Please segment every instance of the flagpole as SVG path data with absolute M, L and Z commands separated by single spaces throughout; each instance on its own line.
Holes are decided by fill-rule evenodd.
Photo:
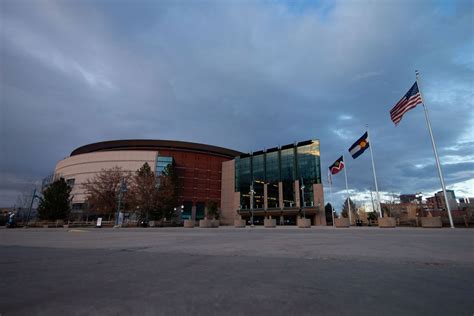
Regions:
M 445 184 L 443 175 L 436 146 L 431 126 L 427 108 L 423 99 L 420 82 L 421 82 L 418 70 L 416 70 L 416 79 L 422 103 L 427 124 L 432 144 L 434 154 L 437 166 L 438 172 L 443 193 L 447 209 L 451 228 L 454 228 L 450 205 L 447 196 Z
M 332 217 L 332 223 L 334 227 L 335 225 L 334 210 L 333 205 L 333 201 L 332 188 L 332 177 L 330 173 L 329 172 L 328 178 L 331 179 L 329 182 L 330 192 L 331 209 Z
M 346 185 L 347 199 L 348 208 L 350 224 L 351 226 L 352 224 L 351 208 L 350 205 L 350 199 L 348 185 L 347 175 L 346 168 L 347 170 L 347 165 L 344 158 L 344 154 L 343 157 L 344 167 L 345 181 Z
M 380 200 L 380 196 L 378 186 L 376 174 L 374 161 L 372 148 L 373 144 L 370 138 L 370 135 L 368 125 L 367 126 L 367 134 L 369 146 L 369 148 L 371 156 L 372 167 L 375 186 L 377 197 L 377 204 L 379 211 L 380 217 L 382 218 L 383 216 L 381 208 Z

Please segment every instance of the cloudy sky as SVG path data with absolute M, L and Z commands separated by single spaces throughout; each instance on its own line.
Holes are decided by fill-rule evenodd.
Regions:
M 421 105 L 406 114 L 397 128 L 390 122 L 389 111 L 415 81 L 415 68 L 421 71 L 421 87 L 429 110 L 448 189 L 455 189 L 458 197 L 474 196 L 474 10 L 472 1 L 246 1 L 61 1 L 1 0 L 0 6 L 0 206 L 12 205 L 20 193 L 54 170 L 55 164 L 75 148 L 88 143 L 106 140 L 138 138 L 179 140 L 206 143 L 248 152 L 313 138 L 321 139 L 322 172 L 363 134 L 367 123 L 370 128 L 380 190 L 388 194 L 422 192 L 428 194 L 440 189 L 433 153 Z M 373 185 L 369 151 L 355 160 L 347 158 L 349 185 L 359 200 Z M 342 196 L 344 181 L 342 174 L 334 178 L 335 200 Z

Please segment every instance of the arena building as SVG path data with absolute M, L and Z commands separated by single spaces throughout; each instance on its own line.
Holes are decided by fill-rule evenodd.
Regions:
M 255 224 L 262 224 L 265 216 L 276 218 L 279 224 L 295 224 L 297 216 L 304 215 L 312 219 L 312 225 L 326 225 L 323 190 L 321 179 L 320 154 L 320 140 L 311 140 L 246 154 L 234 150 L 208 145 L 186 142 L 162 140 L 117 140 L 90 144 L 75 149 L 69 156 L 58 163 L 55 169 L 55 177 L 63 177 L 72 187 L 72 210 L 79 212 L 85 207 L 87 196 L 82 184 L 104 169 L 109 169 L 117 166 L 126 171 L 135 172 L 146 162 L 158 176 L 168 164 L 174 163 L 180 182 L 179 205 L 183 205 L 182 218 L 201 219 L 205 217 L 205 206 L 208 201 L 217 201 L 220 207 L 220 222 L 225 225 L 232 225 L 236 217 L 240 216 L 248 221 L 253 217 Z
M 208 145 L 186 142 L 162 140 L 116 140 L 95 143 L 83 146 L 76 149 L 66 158 L 58 162 L 55 169 L 55 177 L 63 177 L 72 187 L 72 210 L 79 213 L 84 207 L 87 197 L 82 185 L 103 169 L 108 169 L 118 166 L 125 171 L 134 172 L 147 163 L 155 174 L 159 175 L 167 165 L 174 162 L 181 187 L 180 189 L 179 204 L 183 206 L 183 218 L 203 219 L 205 212 L 205 206 L 208 201 L 217 201 L 220 206 L 221 192 L 222 163 L 233 159 L 242 153 L 229 149 Z

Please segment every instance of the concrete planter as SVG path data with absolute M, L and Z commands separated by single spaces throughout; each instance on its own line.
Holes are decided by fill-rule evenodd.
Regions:
M 63 228 L 69 228 L 69 226 L 70 225 L 67 224 L 63 225 Z
M 190 219 L 186 219 L 188 220 L 184 220 L 184 225 L 183 223 L 184 228 L 194 228 L 195 226 L 194 220 Z
M 310 228 L 311 226 L 311 220 L 307 218 L 298 218 L 297 223 L 298 227 L 301 228 Z
M 423 228 L 441 228 L 442 226 L 442 222 L 441 217 L 422 217 L 421 220 L 421 224 Z
M 49 225 L 45 224 L 43 224 L 42 227 L 45 228 L 49 228 Z
M 396 226 L 396 219 L 392 217 L 385 217 L 383 218 L 379 218 L 378 221 L 378 226 L 381 228 L 395 228 Z
M 211 227 L 214 228 L 218 228 L 220 224 L 220 221 L 216 219 L 212 219 L 214 220 L 211 220 Z
M 336 218 L 335 220 L 335 224 L 336 228 L 349 228 L 350 226 L 350 222 L 348 218 Z
M 275 228 L 276 226 L 276 219 L 266 218 L 264 220 L 264 227 L 267 228 Z
M 205 219 L 203 219 L 199 221 L 199 227 L 202 228 L 212 228 L 212 224 L 211 220 Z
M 237 228 L 244 228 L 246 227 L 246 223 L 245 220 L 241 219 L 235 219 L 234 222 L 234 227 Z

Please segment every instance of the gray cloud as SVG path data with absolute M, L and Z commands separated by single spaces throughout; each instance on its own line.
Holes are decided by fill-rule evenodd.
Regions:
M 346 2 L 312 7 L 294 6 L 285 2 L 157 2 L 101 1 L 61 2 L 3 1 L 1 37 L 1 186 L 12 195 L 13 180 L 27 182 L 43 177 L 53 170 L 56 162 L 82 144 L 109 139 L 138 138 L 179 139 L 213 144 L 245 151 L 252 151 L 311 138 L 321 139 L 322 172 L 364 132 L 365 125 L 369 123 L 381 190 L 398 192 L 433 191 L 439 188 L 429 137 L 421 108 L 408 112 L 398 127 L 393 126 L 387 113 L 413 83 L 415 68 L 422 71 L 422 85 L 442 159 L 448 155 L 461 157 L 457 162 L 444 166 L 448 186 L 472 179 L 472 162 L 463 162 L 462 157 L 472 152 L 473 114 L 473 7 L 470 1 L 443 4 L 421 1 L 410 4 L 410 9 L 402 2 Z M 370 157 L 366 154 L 355 161 L 348 157 L 349 180 L 353 189 L 362 191 L 372 186 Z M 343 179 L 336 178 L 334 192 L 343 190 Z M 0 195 L 0 204 L 11 203 L 11 198 Z

